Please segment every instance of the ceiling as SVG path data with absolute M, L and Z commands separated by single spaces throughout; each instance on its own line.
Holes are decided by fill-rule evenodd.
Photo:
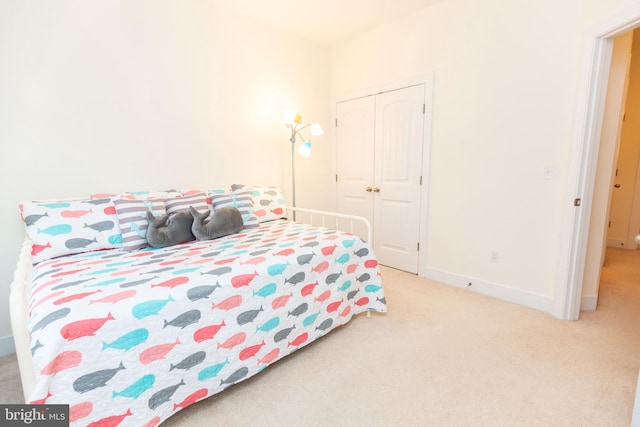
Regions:
M 375 27 L 403 16 L 422 9 L 441 0 L 261 0 L 218 0 L 218 2 L 263 22 L 326 46 L 331 46 L 354 37 Z

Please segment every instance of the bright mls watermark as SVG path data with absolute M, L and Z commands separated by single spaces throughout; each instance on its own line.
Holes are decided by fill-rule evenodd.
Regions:
M 45 427 L 69 427 L 69 405 L 54 404 L 50 405 L 19 405 L 15 404 L 9 405 L 0 404 L 0 425 L 9 427 L 18 426 Z

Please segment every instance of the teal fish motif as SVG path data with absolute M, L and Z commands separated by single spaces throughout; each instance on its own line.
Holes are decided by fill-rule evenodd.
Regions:
M 122 235 L 123 234 L 119 233 L 117 234 L 116 234 L 109 236 L 108 241 L 110 244 L 114 245 L 118 245 L 123 243 L 122 236 Z
M 348 289 L 352 284 L 351 280 L 346 280 L 339 288 L 340 291 L 344 291 Z
M 363 289 L 368 293 L 374 293 L 382 289 L 382 286 L 374 285 L 368 285 Z
M 81 273 L 81 275 L 86 276 L 84 275 L 103 274 L 110 273 L 115 271 L 119 271 L 117 267 L 110 267 L 112 268 L 101 269 L 103 270 L 92 271 L 84 273 Z
M 70 203 L 64 202 L 55 202 L 51 203 L 40 203 L 36 205 L 39 206 L 53 209 L 66 208 L 71 206 Z
M 277 288 L 277 287 L 276 283 L 271 283 L 269 284 L 264 286 L 258 290 L 253 292 L 253 295 L 256 296 L 256 295 L 264 298 L 265 297 L 272 295 L 276 292 Z
M 97 283 L 83 286 L 84 288 L 89 287 L 94 287 L 105 286 L 114 284 L 126 281 L 126 277 L 118 277 L 120 278 L 116 278 Z
M 159 300 L 152 300 L 140 303 L 136 305 L 132 308 L 132 313 L 137 319 L 141 319 L 145 317 L 158 314 L 169 302 L 174 300 L 170 295 L 167 299 Z
M 140 328 L 132 331 L 120 337 L 111 343 L 103 342 L 103 351 L 108 348 L 118 349 L 127 351 L 135 346 L 145 342 L 148 338 L 149 334 L 148 330 L 144 328 Z
M 119 392 L 113 391 L 112 398 L 118 397 L 119 396 L 132 398 L 136 399 L 146 391 L 152 387 L 155 382 L 155 375 L 149 374 L 142 377 L 134 383 L 123 390 Z
M 349 261 L 350 257 L 349 254 L 346 253 L 340 256 L 340 257 L 336 259 L 336 263 L 337 262 L 341 264 L 344 264 Z
M 213 365 L 205 368 L 200 371 L 198 375 L 198 381 L 204 381 L 210 378 L 216 377 L 225 365 L 230 363 L 228 357 L 224 362 Z
M 191 273 L 201 268 L 199 265 L 198 267 L 194 267 L 177 270 L 172 272 L 173 275 L 181 275 Z
M 353 246 L 355 242 L 355 239 L 350 239 L 352 240 L 343 240 L 342 243 L 345 248 L 349 248 Z
M 70 232 L 72 231 L 72 226 L 68 224 L 59 224 L 57 225 L 51 226 L 43 230 L 38 228 L 37 232 L 38 234 L 45 233 L 43 234 L 48 234 L 52 236 L 54 236 L 71 233 Z
M 274 317 L 256 328 L 256 331 L 268 332 L 280 325 L 279 324 L 280 322 L 280 317 Z
M 306 327 L 314 323 L 319 315 L 321 313 L 319 312 L 315 313 L 308 316 L 303 320 L 303 326 Z
M 142 230 L 139 225 L 135 222 L 134 222 L 132 223 L 131 224 L 131 230 L 137 234 L 140 237 L 144 239 L 146 239 L 146 230 Z
M 284 264 L 274 264 L 268 267 L 267 271 L 270 276 L 276 276 L 283 273 L 288 266 L 287 262 Z

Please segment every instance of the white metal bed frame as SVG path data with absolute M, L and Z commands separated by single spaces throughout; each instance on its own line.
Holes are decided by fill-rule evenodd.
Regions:
M 31 252 L 32 248 L 32 241 L 25 236 L 10 288 L 10 319 L 25 401 L 27 401 L 35 386 L 35 374 L 31 352 L 30 334 L 28 329 L 30 286 L 33 265 Z M 366 225 L 367 235 L 366 242 L 371 242 L 371 225 L 367 219 L 363 217 L 326 211 L 291 207 L 286 207 L 287 212 L 300 213 L 296 221 L 317 225 L 314 221 L 319 220 L 321 226 L 329 227 L 328 223 L 333 217 L 333 228 L 354 234 L 354 224 L 359 221 Z M 345 230 L 340 227 L 340 219 L 347 220 L 349 225 L 349 230 Z M 305 217 L 308 221 L 301 221 L 301 217 Z M 367 318 L 371 313 L 367 312 Z

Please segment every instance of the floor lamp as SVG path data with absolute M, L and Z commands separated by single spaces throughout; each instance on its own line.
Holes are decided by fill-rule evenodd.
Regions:
M 301 115 L 296 110 L 285 110 L 283 114 L 285 124 L 291 131 L 291 138 L 290 136 L 291 148 L 292 176 L 292 207 L 296 207 L 295 174 L 295 145 L 298 138 L 303 141 L 299 148 L 298 152 L 305 157 L 309 157 L 311 150 L 311 143 L 309 139 L 305 140 L 301 133 L 302 130 L 309 128 L 312 136 L 318 136 L 323 134 L 323 130 L 319 124 L 314 122 L 303 124 Z M 295 212 L 293 212 L 293 218 L 295 221 Z

